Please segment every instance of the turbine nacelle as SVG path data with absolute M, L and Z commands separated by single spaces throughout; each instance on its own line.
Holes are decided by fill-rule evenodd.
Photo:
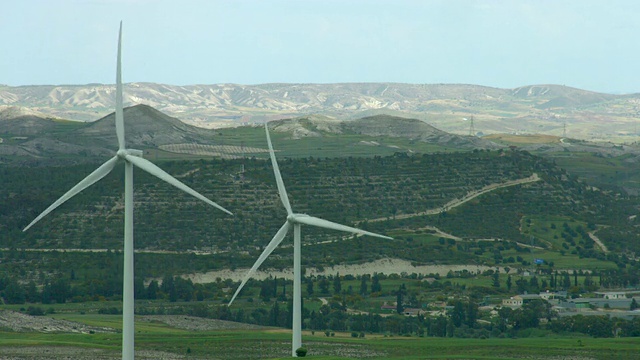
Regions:
M 127 155 L 134 156 L 142 158 L 144 154 L 145 153 L 141 150 L 133 149 L 121 149 L 117 151 L 117 154 L 118 158 L 122 159 L 126 159 Z
M 306 214 L 291 214 L 287 216 L 287 221 L 291 223 L 292 224 L 301 224 L 301 222 L 297 219 L 306 218 L 304 217 L 309 218 L 310 216 Z

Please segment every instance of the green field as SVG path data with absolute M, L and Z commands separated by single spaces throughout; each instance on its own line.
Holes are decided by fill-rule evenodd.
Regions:
M 634 338 L 595 339 L 587 337 L 554 335 L 537 329 L 530 337 L 474 339 L 387 336 L 366 334 L 364 338 L 353 338 L 350 333 L 336 332 L 334 336 L 327 337 L 323 332 L 304 331 L 303 342 L 308 350 L 308 357 L 320 359 L 348 359 L 357 358 L 380 359 L 482 359 L 487 360 L 514 359 L 637 359 L 640 343 Z M 153 354 L 188 359 L 283 359 L 289 357 L 290 331 L 284 329 L 191 331 L 173 328 L 158 322 L 136 322 L 136 350 L 140 355 Z M 2 331 L 0 335 L 0 356 L 8 356 L 21 351 L 28 353 L 40 350 L 43 354 L 59 351 L 76 351 L 77 358 L 117 358 L 120 354 L 120 333 L 71 334 L 65 333 L 21 333 Z M 120 326 L 120 315 L 106 316 L 69 314 L 59 315 L 54 318 L 70 320 L 95 326 L 108 326 L 118 330 Z
M 351 156 L 355 157 L 366 156 L 388 156 L 398 152 L 408 152 L 425 153 L 451 151 L 458 151 L 454 149 L 419 141 L 411 140 L 406 138 L 382 136 L 376 137 L 354 134 L 325 134 L 321 137 L 307 137 L 299 139 L 292 139 L 291 134 L 272 131 L 271 135 L 274 147 L 280 156 L 289 157 L 338 157 Z M 220 129 L 218 140 L 222 144 L 227 145 L 266 148 L 266 141 L 263 126 L 244 127 L 229 129 Z M 267 153 L 247 153 L 246 156 L 267 157 Z M 370 143 L 375 142 L 380 145 L 374 145 Z

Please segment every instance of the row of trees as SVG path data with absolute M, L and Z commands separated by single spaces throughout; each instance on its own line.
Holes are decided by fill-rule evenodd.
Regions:
M 338 302 L 331 301 L 316 311 L 310 311 L 303 307 L 303 328 L 314 331 L 343 331 L 355 333 L 376 333 L 436 337 L 498 337 L 527 336 L 523 330 L 536 328 L 549 330 L 558 333 L 580 332 L 595 337 L 640 337 L 640 319 L 627 320 L 602 316 L 587 316 L 579 315 L 567 317 L 559 317 L 551 308 L 550 304 L 543 300 L 534 300 L 517 309 L 505 307 L 499 309 L 496 316 L 491 317 L 489 321 L 478 322 L 481 314 L 476 303 L 458 299 L 449 303 L 451 310 L 435 315 L 405 316 L 401 315 L 383 316 L 379 314 L 361 314 L 347 313 L 345 307 Z M 204 303 L 200 303 L 194 306 L 156 307 L 142 307 L 136 310 L 141 314 L 178 314 L 249 323 L 267 326 L 291 327 L 291 317 L 292 301 L 275 301 L 269 309 L 260 308 L 248 311 L 242 308 L 234 311 L 226 306 L 214 306 Z
M 303 310 L 304 328 L 316 331 L 327 330 L 451 337 L 510 336 L 521 330 L 541 327 L 541 319 L 545 319 L 545 327 L 556 332 L 579 332 L 598 337 L 623 336 L 640 336 L 640 321 L 631 321 L 598 317 L 559 317 L 551 311 L 550 304 L 542 300 L 534 300 L 517 309 L 505 307 L 499 309 L 496 316 L 490 317 L 480 312 L 476 300 L 457 298 L 448 302 L 448 310 L 437 315 L 404 316 L 400 315 L 384 317 L 374 313 L 354 314 L 347 312 L 348 290 L 342 289 L 343 276 L 308 278 L 306 284 L 324 284 L 318 287 L 328 292 L 328 287 L 339 294 L 329 298 L 329 302 L 316 311 Z M 287 282 L 282 279 L 271 279 L 253 282 L 264 292 L 271 291 L 276 300 L 267 308 L 258 304 L 250 312 L 241 306 L 235 311 L 223 305 L 214 305 L 210 302 L 205 302 L 223 289 L 235 286 L 231 281 L 214 283 L 204 286 L 179 277 L 167 276 L 161 282 L 152 281 L 145 286 L 138 278 L 136 282 L 136 298 L 141 299 L 165 299 L 169 302 L 152 302 L 137 308 L 140 314 L 183 314 L 273 326 L 291 327 L 291 300 L 287 295 Z M 40 287 L 31 282 L 25 286 L 6 275 L 0 279 L 0 292 L 5 302 L 18 304 L 40 302 L 44 304 L 84 300 L 82 293 L 91 286 L 72 286 L 67 278 L 59 278 Z M 417 306 L 414 291 L 408 291 L 404 284 L 395 290 L 388 289 L 383 293 L 396 295 L 396 313 L 402 313 L 405 306 Z M 359 278 L 362 294 L 375 290 L 376 297 L 383 294 L 380 280 L 384 275 L 376 274 L 372 277 L 364 276 Z M 579 276 L 575 273 L 570 277 L 564 273 L 562 278 L 573 285 Z M 614 276 L 617 272 L 611 271 L 600 274 L 603 278 Z M 480 296 L 474 290 L 470 294 L 476 299 Z M 196 301 L 195 305 L 183 305 L 190 301 Z M 632 307 L 638 308 L 637 302 L 632 302 Z M 490 321 L 478 322 L 481 317 Z M 436 280 L 431 286 L 438 288 Z M 119 312 L 114 307 L 110 313 Z M 353 296 L 363 298 L 359 293 Z M 161 305 L 175 303 L 175 306 Z
M 64 303 L 69 299 L 72 293 L 71 287 L 69 281 L 63 278 L 46 282 L 40 290 L 32 280 L 25 285 L 19 283 L 16 279 L 6 276 L 0 279 L 0 297 L 8 304 L 40 303 L 44 304 L 59 303 Z
M 466 272 L 449 272 L 445 278 L 435 274 L 428 276 L 434 280 L 420 282 L 420 292 L 433 292 L 448 288 L 454 293 L 461 290 L 454 286 L 456 277 L 467 277 L 485 276 L 491 278 L 491 289 L 483 289 L 484 294 L 536 293 L 547 290 L 567 290 L 569 296 L 576 297 L 583 293 L 593 292 L 600 288 L 638 287 L 640 276 L 640 268 L 631 266 L 623 268 L 603 270 L 586 273 L 579 271 L 568 272 L 552 271 L 544 272 L 528 277 L 516 276 L 500 273 L 499 269 L 488 270 L 481 274 Z M 85 275 L 80 280 L 73 269 L 66 276 L 62 275 L 44 278 L 39 281 L 20 282 L 16 277 L 6 275 L 0 278 L 0 295 L 6 303 L 44 303 L 109 299 L 120 299 L 122 292 L 122 278 L 117 268 L 101 277 L 99 272 L 91 276 Z M 375 273 L 371 275 L 354 276 L 350 275 L 311 276 L 303 278 L 303 294 L 309 298 L 318 297 L 344 296 L 351 299 L 364 299 L 371 295 L 378 296 L 382 295 L 396 296 L 398 305 L 406 303 L 413 307 L 421 306 L 416 298 L 418 289 L 414 288 L 410 291 L 402 285 L 397 291 L 386 286 L 383 292 L 383 283 L 390 278 L 396 279 L 405 278 L 411 281 L 425 279 L 424 275 L 411 274 L 389 275 Z M 228 296 L 222 289 L 233 289 L 238 285 L 230 280 L 221 281 L 207 284 L 194 284 L 191 280 L 171 275 L 165 275 L 161 281 L 153 280 L 145 284 L 140 276 L 135 279 L 135 299 L 164 299 L 171 302 L 182 301 L 200 301 Z M 255 296 L 266 302 L 274 298 L 283 301 L 290 295 L 291 281 L 280 278 L 271 278 L 263 280 L 250 280 L 240 298 Z M 512 270 L 506 266 L 503 271 Z M 257 288 L 257 293 L 252 292 Z
M 7 276 L 0 278 L 0 296 L 6 304 L 41 303 L 43 304 L 90 301 L 110 299 L 117 300 L 122 297 L 122 280 L 117 278 L 98 280 L 91 280 L 73 285 L 69 279 L 62 277 L 47 281 L 41 286 L 37 286 L 35 282 L 31 281 L 25 285 L 18 282 L 15 278 Z M 161 283 L 153 279 L 146 287 L 141 278 L 135 278 L 135 298 L 139 300 L 146 300 L 164 299 L 171 302 L 182 301 L 201 301 L 212 298 L 218 294 L 218 290 L 222 285 L 214 283 L 206 285 L 200 284 L 194 284 L 191 280 L 178 277 L 166 276 Z
M 93 278 L 78 282 L 66 277 L 59 277 L 54 280 L 50 280 L 38 287 L 33 280 L 25 285 L 18 282 L 17 278 L 5 276 L 0 279 L 0 295 L 6 303 L 12 304 L 33 303 L 63 303 L 69 301 L 84 301 L 104 299 L 118 299 L 122 294 L 122 279 L 116 276 L 98 279 Z M 134 280 L 135 298 L 139 300 L 149 300 L 164 299 L 171 302 L 182 301 L 202 301 L 220 295 L 220 289 L 238 285 L 228 280 L 220 283 L 202 284 L 195 284 L 189 279 L 167 275 L 161 281 L 153 280 L 145 285 L 142 279 L 138 277 Z M 380 276 L 376 273 L 372 276 L 366 275 L 361 277 L 359 289 L 353 289 L 350 285 L 347 289 L 342 289 L 342 283 L 345 278 L 340 276 L 320 276 L 316 278 L 309 277 L 305 278 L 306 292 L 309 297 L 318 296 L 330 296 L 338 294 L 359 295 L 363 296 L 381 291 Z M 270 301 L 272 297 L 285 301 L 287 297 L 287 287 L 290 282 L 280 278 L 272 278 L 262 281 L 252 280 L 248 285 L 260 287 L 259 297 L 265 302 Z M 346 279 L 354 279 L 351 275 Z

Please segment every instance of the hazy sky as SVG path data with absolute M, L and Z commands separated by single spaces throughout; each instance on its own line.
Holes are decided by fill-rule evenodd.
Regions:
M 596 91 L 622 93 L 640 92 L 640 1 L 501 0 L 361 0 L 227 0 L 3 0 L 0 6 L 0 85 L 114 83 L 118 23 L 124 21 L 123 78 L 124 82 L 155 82 L 181 85 L 224 83 L 250 84 L 269 83 L 400 82 L 413 83 L 466 83 L 508 88 L 533 84 L 562 84 Z

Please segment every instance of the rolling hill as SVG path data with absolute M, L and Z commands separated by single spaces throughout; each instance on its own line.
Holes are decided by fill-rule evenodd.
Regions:
M 305 231 L 306 246 L 315 246 L 317 251 L 308 254 L 304 261 L 307 266 L 359 263 L 391 257 L 422 264 L 465 263 L 516 267 L 523 260 L 508 259 L 510 254 L 496 259 L 493 254 L 513 248 L 514 244 L 530 243 L 533 234 L 541 255 L 553 260 L 559 266 L 568 266 L 579 257 L 593 259 L 593 266 L 608 266 L 603 261 L 617 261 L 596 246 L 585 232 L 595 232 L 613 254 L 640 251 L 635 219 L 637 212 L 633 199 L 622 194 L 593 188 L 550 162 L 526 152 L 509 150 L 477 151 L 468 152 L 362 157 L 281 159 L 280 165 L 294 207 L 297 211 L 391 235 L 397 240 L 359 239 L 311 229 Z M 197 251 L 211 254 L 213 261 L 203 258 L 197 263 L 209 269 L 249 265 L 277 228 L 284 211 L 279 200 L 268 161 L 254 158 L 161 162 L 160 167 L 234 212 L 234 217 L 222 216 L 142 172 L 136 172 L 136 248 L 154 253 L 173 252 L 184 255 Z M 53 249 L 120 249 L 122 240 L 122 168 L 80 194 L 35 228 L 23 233 L 21 228 L 70 186 L 90 172 L 95 164 L 68 167 L 0 168 L 4 186 L 0 190 L 0 232 L 8 248 Z M 463 244 L 454 252 L 437 244 L 441 232 Z M 277 251 L 269 266 L 289 264 L 291 253 L 286 247 Z M 564 222 L 578 233 L 559 237 Z M 489 253 L 475 252 L 478 246 L 496 248 Z M 349 252 L 340 244 L 349 244 Z
M 503 146 L 475 137 L 449 134 L 419 120 L 382 115 L 378 115 L 350 121 L 346 121 L 320 116 L 308 116 L 271 122 L 277 136 L 289 141 L 283 146 L 286 156 L 305 156 L 303 148 L 322 146 L 333 149 L 325 155 L 348 156 L 362 156 L 389 155 L 395 152 L 423 152 L 431 150 L 443 150 L 496 149 Z M 114 115 L 110 114 L 94 122 L 88 123 L 55 121 L 34 116 L 11 116 L 7 114 L 5 120 L 0 121 L 0 137 L 8 139 L 0 145 L 0 152 L 5 163 L 29 164 L 89 162 L 112 153 L 116 145 Z M 124 109 L 126 140 L 130 146 L 144 150 L 152 156 L 165 158 L 216 157 L 236 157 L 243 153 L 247 155 L 264 156 L 264 134 L 261 126 L 249 126 L 217 130 L 199 128 L 185 123 L 146 105 L 137 105 Z
M 125 125 L 126 141 L 133 146 L 148 148 L 156 148 L 164 145 L 180 143 L 207 143 L 215 141 L 216 132 L 186 124 L 178 119 L 167 115 L 147 105 L 140 104 L 124 109 Z M 115 115 L 112 113 L 100 119 L 78 129 L 74 136 L 85 138 L 92 144 L 103 143 L 105 147 L 111 147 L 118 142 L 115 135 Z
M 30 164 L 34 165 L 90 162 L 113 154 L 117 146 L 114 117 L 113 113 L 91 123 L 54 120 L 32 115 L 25 116 L 20 112 L 13 111 L 12 113 L 6 112 L 4 120 L 0 120 L 0 138 L 6 139 L 0 145 L 3 163 L 14 164 Z M 137 105 L 124 109 L 127 140 L 130 146 L 142 149 L 156 149 L 164 145 L 177 143 L 206 144 L 215 143 L 216 131 L 193 127 L 145 105 Z
M 31 136 L 45 133 L 52 130 L 55 126 L 55 120 L 44 114 L 24 107 L 12 106 L 7 106 L 5 107 L 0 107 L 0 128 L 2 128 L 4 133 L 11 134 L 15 136 Z
M 457 149 L 495 149 L 503 147 L 498 144 L 475 137 L 451 134 L 438 129 L 420 120 L 384 115 L 374 115 L 350 121 L 342 121 L 325 117 L 315 116 L 308 116 L 271 122 L 271 125 L 276 132 L 291 133 L 291 139 L 301 139 L 307 137 L 323 137 L 341 135 L 345 136 L 354 135 L 361 135 L 373 138 L 381 137 L 390 138 L 399 138 Z
M 318 156 L 340 157 L 349 156 L 388 156 L 397 152 L 412 153 L 423 153 L 480 149 L 497 149 L 512 146 L 554 159 L 573 174 L 579 175 L 597 187 L 613 186 L 634 194 L 640 193 L 640 171 L 635 170 L 640 158 L 640 150 L 637 146 L 604 142 L 592 142 L 563 136 L 526 134 L 493 134 L 481 137 L 464 136 L 443 131 L 421 120 L 381 114 L 350 120 L 318 115 L 308 115 L 270 122 L 275 136 L 279 141 L 279 150 L 283 156 L 293 157 Z M 31 165 L 50 165 L 98 161 L 113 154 L 115 142 L 113 113 L 91 123 L 84 123 L 54 119 L 26 108 L 6 107 L 0 113 L 0 161 L 6 164 Z M 144 150 L 148 156 L 158 159 L 191 159 L 216 157 L 231 158 L 246 156 L 265 157 L 264 134 L 261 126 L 251 125 L 214 130 L 195 127 L 146 105 L 137 105 L 125 109 L 125 123 L 129 145 Z M 516 91 L 519 97 L 540 92 L 555 92 L 548 89 L 530 88 Z

